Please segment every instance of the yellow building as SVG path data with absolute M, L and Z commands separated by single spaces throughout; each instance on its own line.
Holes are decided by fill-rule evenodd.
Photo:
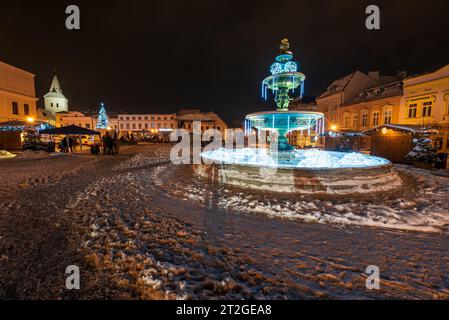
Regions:
M 327 90 L 316 99 L 318 111 L 325 114 L 327 131 L 333 131 L 341 129 L 340 127 L 366 128 L 370 127 L 370 122 L 375 121 L 370 117 L 377 117 L 377 114 L 373 114 L 367 109 L 356 113 L 359 115 L 348 119 L 348 114 L 343 114 L 343 110 L 342 106 L 346 106 L 365 102 L 374 98 L 385 89 L 381 86 L 395 83 L 404 77 L 405 73 L 401 72 L 396 75 L 391 76 L 382 75 L 377 71 L 371 71 L 366 74 L 359 71 L 355 71 L 349 75 L 334 81 L 327 89 Z M 383 110 L 380 110 L 379 120 L 383 118 Z
M 93 116 L 88 116 L 83 113 L 75 111 L 68 112 L 60 112 L 56 114 L 56 126 L 61 127 L 73 125 L 93 130 L 95 130 L 96 118 L 92 117 Z
M 434 72 L 410 78 L 404 80 L 404 92 L 400 103 L 399 118 L 399 124 L 406 124 L 419 125 L 424 127 L 431 126 L 439 130 L 439 134 L 435 137 L 435 144 L 440 152 L 448 152 L 449 148 L 448 137 L 449 113 L 449 65 L 448 65 Z
M 376 86 L 362 90 L 356 98 L 340 106 L 339 118 L 335 125 L 339 131 L 364 131 L 385 124 L 397 124 L 399 120 L 399 109 L 402 93 L 402 81 L 395 81 L 393 82 Z
M 5 122 L 15 120 L 24 121 L 37 119 L 37 111 L 36 104 L 37 100 L 35 91 L 34 74 L 28 72 L 2 62 L 0 62 L 0 122 Z

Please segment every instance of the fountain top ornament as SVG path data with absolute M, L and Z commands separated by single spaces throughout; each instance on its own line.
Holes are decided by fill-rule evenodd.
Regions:
M 273 92 L 278 111 L 283 111 L 288 110 L 290 102 L 294 99 L 290 98 L 290 93 L 294 94 L 296 89 L 300 88 L 299 96 L 302 98 L 304 91 L 304 82 L 306 78 L 304 74 L 298 71 L 298 64 L 293 61 L 293 54 L 290 50 L 289 39 L 282 39 L 280 47 L 280 54 L 275 59 L 276 61 L 272 64 L 270 69 L 271 75 L 264 79 L 262 86 L 262 96 L 266 101 L 268 97 L 267 90 L 269 89 Z

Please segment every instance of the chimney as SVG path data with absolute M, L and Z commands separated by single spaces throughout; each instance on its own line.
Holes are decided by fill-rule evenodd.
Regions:
M 369 73 L 368 71 L 368 76 L 372 78 L 377 81 L 379 81 L 380 77 L 380 72 L 378 71 L 370 71 Z

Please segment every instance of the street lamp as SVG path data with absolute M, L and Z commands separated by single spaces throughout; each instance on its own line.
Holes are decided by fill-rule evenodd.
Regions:
M 29 117 L 25 120 L 29 123 L 34 123 L 35 121 L 35 119 L 31 117 Z

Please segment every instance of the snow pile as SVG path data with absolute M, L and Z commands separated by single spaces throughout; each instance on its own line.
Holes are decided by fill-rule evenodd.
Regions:
M 333 167 L 335 163 L 329 153 L 320 151 L 320 150 L 315 149 L 311 149 L 311 150 L 304 151 L 301 156 L 303 159 L 298 163 L 298 167 L 303 168 L 329 168 Z
M 388 160 L 377 157 L 370 156 L 357 153 L 349 153 L 324 151 L 316 149 L 304 150 L 296 150 L 290 154 L 295 157 L 287 157 L 289 161 L 283 160 L 282 156 L 277 159 L 276 157 L 269 154 L 269 150 L 261 148 L 261 149 L 248 148 L 240 149 L 227 149 L 222 148 L 211 151 L 207 151 L 202 153 L 203 158 L 207 164 L 214 163 L 220 164 L 221 163 L 234 164 L 246 166 L 261 166 L 285 168 L 314 169 L 327 169 L 352 168 L 375 167 L 385 165 L 390 163 Z M 283 155 L 281 151 L 278 155 Z
M 0 150 L 0 159 L 10 159 L 16 157 L 15 155 L 9 152 L 4 150 Z
M 346 155 L 339 161 L 339 165 L 342 166 L 352 167 L 363 166 L 366 161 L 366 156 L 362 154 L 358 153 L 351 153 Z

